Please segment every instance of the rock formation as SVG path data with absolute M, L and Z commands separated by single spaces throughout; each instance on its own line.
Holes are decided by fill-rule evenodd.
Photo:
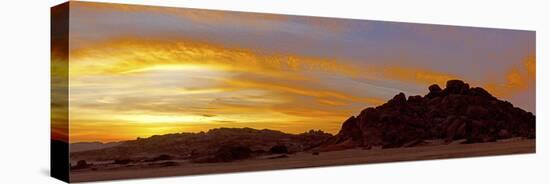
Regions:
M 377 107 L 370 107 L 363 110 L 359 115 L 351 117 L 344 122 L 338 134 L 325 142 L 321 147 L 327 150 L 336 150 L 354 147 L 361 147 L 370 148 L 374 146 L 379 146 L 383 148 L 404 147 L 414 146 L 428 139 L 443 139 L 447 142 L 464 139 L 464 143 L 474 143 L 489 142 L 514 137 L 535 138 L 535 116 L 531 113 L 515 107 L 510 102 L 498 100 L 481 87 L 472 87 L 460 80 L 451 80 L 446 83 L 446 88 L 442 89 L 436 84 L 429 86 L 429 93 L 424 96 L 411 96 L 407 97 L 402 93 L 398 94 L 386 103 Z

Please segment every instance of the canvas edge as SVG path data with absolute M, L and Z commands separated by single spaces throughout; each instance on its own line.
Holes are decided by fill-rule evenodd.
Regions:
M 50 96 L 51 100 L 50 105 L 50 152 L 50 176 L 65 182 L 70 182 L 69 142 L 68 115 L 68 70 L 69 48 L 69 16 L 70 2 L 67 2 L 51 7 L 50 26 L 50 58 L 51 92 Z

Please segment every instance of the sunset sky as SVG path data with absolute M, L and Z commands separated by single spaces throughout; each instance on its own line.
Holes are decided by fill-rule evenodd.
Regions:
M 424 95 L 430 84 L 437 83 L 444 87 L 445 80 L 457 78 L 486 89 L 494 95 L 535 114 L 535 31 L 522 31 L 354 20 L 248 13 L 213 11 L 191 9 L 70 2 L 70 54 L 69 59 L 70 95 L 70 142 L 127 140 L 159 134 L 182 132 L 197 132 L 219 127 L 235 127 L 268 128 L 297 134 L 312 129 L 319 129 L 336 134 L 343 121 L 367 107 L 382 104 L 399 92 L 409 95 Z

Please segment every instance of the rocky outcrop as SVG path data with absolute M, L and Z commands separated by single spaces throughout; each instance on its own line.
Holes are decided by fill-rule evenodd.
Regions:
M 94 142 L 79 142 L 77 143 L 71 143 L 70 146 L 70 151 L 71 153 L 83 151 L 97 150 L 106 148 L 113 147 L 117 146 L 121 144 L 121 142 L 112 142 L 108 143 Z
M 383 148 L 403 147 L 414 146 L 428 139 L 443 139 L 447 142 L 464 139 L 464 143 L 474 143 L 487 142 L 514 137 L 535 138 L 535 116 L 531 113 L 515 107 L 509 102 L 499 100 L 482 88 L 472 87 L 460 80 L 449 80 L 444 90 L 436 84 L 429 86 L 429 93 L 424 96 L 411 96 L 407 97 L 402 93 L 398 94 L 386 103 L 377 107 L 370 107 L 363 110 L 359 115 L 351 117 L 343 123 L 341 129 L 338 134 L 325 142 L 319 149 L 324 150 L 335 150 L 353 147 L 361 147 L 370 148 L 374 146 L 379 146 Z

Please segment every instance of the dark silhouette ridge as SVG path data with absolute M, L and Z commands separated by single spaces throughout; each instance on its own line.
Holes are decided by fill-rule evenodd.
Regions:
M 489 142 L 514 137 L 535 138 L 535 116 L 531 113 L 515 107 L 510 102 L 498 100 L 481 87 L 472 87 L 460 80 L 451 80 L 446 83 L 446 88 L 442 89 L 436 84 L 429 86 L 429 93 L 424 96 L 410 96 L 406 98 L 405 94 L 400 93 L 386 103 L 377 107 L 370 107 L 363 110 L 359 115 L 351 117 L 343 123 L 339 133 L 324 143 L 319 149 L 329 151 L 357 147 L 362 147 L 369 149 L 374 146 L 381 146 L 382 148 L 409 147 L 421 144 L 424 140 L 437 139 L 443 139 L 448 142 L 459 140 L 466 140 L 461 143 L 474 143 Z
M 125 141 L 122 141 L 118 142 L 110 142 L 106 143 L 96 142 L 83 142 L 71 143 L 70 146 L 70 153 L 75 152 L 79 152 L 83 151 L 94 150 L 112 147 L 117 146 L 123 143 Z
M 211 162 L 225 162 L 249 158 L 255 156 L 270 154 L 302 152 L 317 147 L 333 135 L 324 132 L 311 130 L 307 132 L 299 134 L 290 134 L 279 131 L 265 129 L 261 130 L 249 128 L 216 128 L 206 132 L 194 133 L 182 133 L 161 135 L 157 135 L 147 138 L 139 138 L 136 140 L 120 142 L 119 144 L 114 146 L 100 149 L 72 152 L 70 156 L 71 160 L 76 161 L 81 160 L 94 161 L 123 160 L 127 162 L 144 162 L 157 161 L 161 158 L 180 159 L 188 159 L 198 163 Z

